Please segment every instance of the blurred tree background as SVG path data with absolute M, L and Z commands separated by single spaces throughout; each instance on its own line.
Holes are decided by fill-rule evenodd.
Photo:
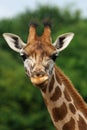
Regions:
M 13 33 L 19 35 L 22 39 L 25 43 L 26 42 L 28 34 L 29 24 L 32 20 L 41 22 L 46 18 L 50 20 L 53 24 L 52 29 L 52 34 L 53 42 L 55 41 L 58 35 L 68 32 L 74 32 L 75 36 L 68 48 L 61 53 L 59 58 L 57 59 L 56 63 L 70 78 L 86 102 L 87 102 L 87 48 L 87 20 L 86 18 L 82 18 L 81 15 L 80 11 L 78 10 L 72 13 L 69 9 L 66 9 L 62 10 L 57 7 L 52 7 L 42 6 L 37 9 L 33 11 L 29 10 L 27 10 L 23 13 L 18 15 L 11 19 L 6 19 L 0 20 L 0 130 L 46 130 L 51 129 L 49 130 L 54 130 L 54 128 L 49 115 L 45 106 L 40 92 L 37 88 L 33 86 L 28 78 L 25 74 L 25 73 L 22 61 L 20 57 L 17 53 L 12 51 L 8 46 L 4 39 L 3 40 L 2 34 L 5 32 Z M 43 30 L 42 26 L 38 29 L 38 33 L 41 34 Z

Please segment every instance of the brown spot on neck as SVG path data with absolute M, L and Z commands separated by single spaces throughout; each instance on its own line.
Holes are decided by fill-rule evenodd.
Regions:
M 53 114 L 54 121 L 56 122 L 60 120 L 63 120 L 67 113 L 67 108 L 65 103 L 64 103 L 59 107 L 53 108 L 52 112 Z
M 53 101 L 56 101 L 61 97 L 62 93 L 59 87 L 57 86 L 55 89 L 55 91 L 50 99 Z
M 49 91 L 50 93 L 53 89 L 54 83 L 55 81 L 54 76 L 53 74 L 49 85 Z
M 74 105 L 70 103 L 69 106 L 70 109 L 73 114 L 77 113 L 76 112 L 76 109 Z
M 87 125 L 83 118 L 79 115 L 79 119 L 78 124 L 79 130 L 87 130 Z
M 66 123 L 63 127 L 63 130 L 75 130 L 75 120 L 71 117 L 70 121 Z M 84 130 L 85 130 L 85 129 L 84 128 Z

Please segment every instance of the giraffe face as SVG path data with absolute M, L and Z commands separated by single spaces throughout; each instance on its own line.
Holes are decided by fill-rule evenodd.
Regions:
M 45 24 L 44 27 L 44 31 L 42 36 L 38 36 L 36 32 L 36 27 L 35 25 L 31 25 L 29 30 L 29 34 L 27 42 L 27 44 L 24 43 L 19 36 L 9 33 L 4 33 L 3 35 L 5 39 L 10 47 L 11 48 L 17 52 L 20 53 L 21 57 L 23 58 L 24 64 L 25 69 L 27 74 L 30 78 L 33 84 L 37 85 L 37 86 L 49 81 L 50 77 L 52 74 L 53 69 L 54 65 L 54 62 L 59 52 L 66 48 L 72 39 L 74 35 L 73 33 L 67 33 L 60 36 L 57 39 L 54 43 L 53 45 L 52 43 L 50 33 L 51 33 L 50 26 L 47 24 Z
M 54 64 L 54 62 L 57 56 L 57 53 L 55 53 L 55 49 L 56 51 L 55 47 L 51 46 L 53 45 L 48 45 L 44 43 L 43 43 L 40 41 L 33 41 L 35 42 L 29 45 L 24 47 L 25 48 L 21 50 L 20 53 L 21 57 L 23 58 L 24 66 L 26 73 L 31 80 L 32 83 L 36 85 L 37 85 L 37 86 L 49 81 L 51 75 L 53 70 Z

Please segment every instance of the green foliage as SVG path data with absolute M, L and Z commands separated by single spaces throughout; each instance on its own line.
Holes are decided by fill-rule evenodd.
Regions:
M 12 19 L 4 19 L 0 21 L 0 130 L 37 130 L 35 129 L 42 130 L 48 130 L 48 129 L 52 130 L 54 129 L 52 124 L 48 113 L 46 109 L 41 95 L 40 92 L 37 88 L 33 87 L 31 83 L 28 78 L 25 74 L 22 62 L 19 56 L 9 48 L 2 37 L 2 33 L 7 32 L 9 32 L 17 34 L 26 42 L 27 37 L 28 33 L 28 27 L 30 22 L 32 21 L 36 21 L 41 22 L 47 19 L 53 23 L 52 30 L 52 34 L 53 42 L 59 34 L 65 33 L 68 32 L 74 32 L 75 36 L 69 47 L 61 53 L 59 58 L 58 58 L 56 62 L 64 72 L 68 75 L 75 85 L 78 90 L 87 102 L 87 80 L 87 64 L 86 66 L 87 58 L 87 43 L 86 45 L 87 37 L 87 20 L 81 18 L 80 11 L 77 11 L 72 14 L 70 10 L 64 9 L 62 12 L 60 8 L 54 7 L 49 7 L 45 6 L 45 7 L 44 8 L 43 6 L 34 11 L 27 10 L 23 13 L 18 15 Z M 39 34 L 41 34 L 43 30 L 43 26 L 37 30 Z

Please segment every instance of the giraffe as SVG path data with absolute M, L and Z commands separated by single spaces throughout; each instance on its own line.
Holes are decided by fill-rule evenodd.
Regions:
M 57 37 L 56 41 L 52 44 L 51 33 L 51 29 L 49 24 L 48 23 L 44 23 L 44 31 L 42 35 L 43 36 L 38 36 L 36 30 L 37 27 L 36 24 L 31 24 L 29 30 L 29 34 L 27 42 L 27 44 L 24 43 L 19 36 L 9 33 L 4 33 L 3 35 L 8 44 L 10 48 L 19 53 L 23 60 L 26 73 L 33 84 L 40 89 L 41 92 L 46 105 L 50 115 L 53 123 L 56 129 L 57 130 L 87 130 L 87 106 L 83 99 L 77 91 L 71 82 L 68 78 L 62 71 L 59 67 L 56 66 L 55 61 L 58 56 L 58 54 L 68 46 L 74 35 L 72 32 L 63 34 Z

